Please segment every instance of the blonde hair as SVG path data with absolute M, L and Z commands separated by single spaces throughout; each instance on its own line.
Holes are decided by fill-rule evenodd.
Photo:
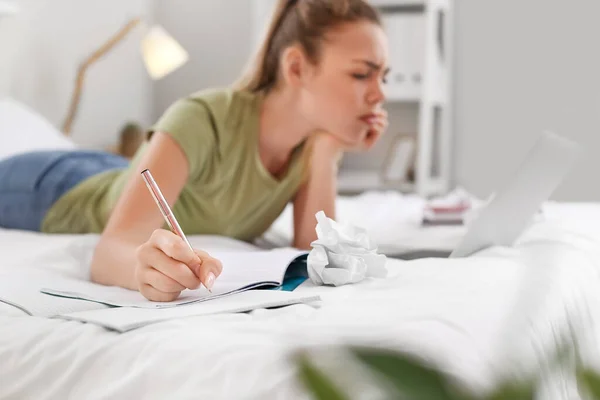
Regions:
M 321 43 L 327 31 L 341 24 L 366 20 L 381 26 L 381 20 L 377 11 L 365 0 L 278 0 L 264 39 L 255 57 L 249 65 L 246 71 L 234 85 L 237 90 L 243 90 L 253 92 L 268 92 L 276 85 L 279 73 L 280 56 L 284 49 L 294 44 L 299 44 L 310 61 L 314 63 L 318 62 L 321 48 Z

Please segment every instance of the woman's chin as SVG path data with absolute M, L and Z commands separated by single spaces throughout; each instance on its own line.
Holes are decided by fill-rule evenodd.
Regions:
M 358 132 L 354 132 L 352 135 L 348 135 L 347 137 L 347 141 L 351 143 L 350 144 L 355 146 L 361 144 L 366 138 L 368 134 L 368 129 L 363 129 Z
M 352 147 L 357 146 L 364 141 L 368 133 L 368 129 L 362 129 L 358 130 L 354 130 L 350 132 L 334 134 L 337 140 L 338 140 L 347 146 Z
M 338 139 L 343 142 L 346 146 L 352 147 L 357 146 L 360 142 L 361 144 L 361 137 L 353 136 L 344 136 Z

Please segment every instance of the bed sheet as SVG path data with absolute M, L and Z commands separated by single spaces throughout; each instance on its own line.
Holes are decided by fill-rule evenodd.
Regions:
M 600 263 L 600 234 L 586 216 L 600 211 L 597 205 L 571 205 L 547 204 L 553 216 L 533 225 L 513 249 L 493 248 L 466 259 L 425 259 L 409 261 L 388 260 L 390 275 L 386 280 L 369 280 L 340 288 L 316 287 L 308 282 L 297 289 L 320 294 L 323 300 L 320 306 L 299 305 L 273 310 L 259 310 L 249 313 L 190 318 L 156 324 L 124 334 L 117 334 L 92 325 L 26 316 L 16 309 L 0 308 L 0 398 L 171 398 L 253 399 L 263 398 L 286 399 L 308 398 L 296 379 L 292 356 L 300 349 L 331 349 L 344 344 L 372 345 L 417 352 L 479 388 L 486 388 L 508 365 L 532 366 L 544 358 L 555 339 L 555 333 L 574 318 L 581 320 L 597 303 Z M 15 274 L 22 268 L 33 266 L 82 277 L 89 273 L 86 268 L 97 236 L 93 235 L 55 236 L 0 230 L 0 274 Z M 192 237 L 193 244 L 208 248 L 253 249 L 242 243 L 209 237 Z M 569 398 L 565 386 L 555 383 L 544 398 Z M 362 395 L 355 398 L 376 398 L 376 388 L 356 388 Z M 345 385 L 351 390 L 356 382 Z
M 336 201 L 336 218 L 339 222 L 352 224 L 364 228 L 383 253 L 397 254 L 417 250 L 429 250 L 452 251 L 466 232 L 466 226 L 422 226 L 423 211 L 428 201 L 422 197 L 414 194 L 403 194 L 396 191 L 370 191 L 356 196 L 339 196 Z M 536 221 L 553 221 L 592 234 L 600 234 L 600 229 L 595 222 L 600 220 L 600 203 L 573 202 L 567 203 L 548 201 L 541 206 L 541 215 L 537 216 Z M 293 237 L 293 209 L 290 203 L 270 228 L 256 243 L 262 247 L 278 247 L 291 245 Z M 473 205 L 473 213 L 466 216 L 471 219 L 485 201 L 459 187 L 445 196 L 437 197 L 435 201 L 451 204 L 460 198 L 469 200 Z
M 336 201 L 336 221 L 348 223 L 365 228 L 374 242 L 378 244 L 380 251 L 387 253 L 395 253 L 414 250 L 446 250 L 454 248 L 464 233 L 464 226 L 420 227 L 426 200 L 416 195 L 408 195 L 393 191 L 381 192 L 373 191 L 354 196 L 339 196 Z M 291 245 L 293 237 L 293 208 L 290 203 L 270 228 L 256 243 L 262 247 L 278 247 Z M 480 204 L 481 200 L 466 194 L 476 204 Z

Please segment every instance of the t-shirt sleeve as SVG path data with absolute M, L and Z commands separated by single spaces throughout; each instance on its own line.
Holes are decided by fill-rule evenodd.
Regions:
M 167 134 L 174 139 L 181 148 L 187 159 L 189 166 L 189 180 L 195 180 L 200 176 L 203 167 L 209 158 L 211 153 L 215 148 L 215 128 L 208 108 L 201 102 L 196 101 L 192 99 L 185 98 L 177 101 L 170 106 L 148 132 L 148 140 L 154 132 L 161 132 Z

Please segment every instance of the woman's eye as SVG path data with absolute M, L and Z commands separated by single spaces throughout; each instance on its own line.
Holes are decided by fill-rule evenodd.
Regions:
M 371 77 L 371 73 L 362 74 L 358 73 L 355 73 L 351 75 L 358 80 L 363 80 L 370 79 Z M 385 77 L 382 77 L 382 83 L 386 84 L 387 82 L 387 76 L 383 76 Z
M 355 73 L 351 75 L 356 79 L 363 80 L 368 79 L 370 76 L 370 74 L 363 74 Z

